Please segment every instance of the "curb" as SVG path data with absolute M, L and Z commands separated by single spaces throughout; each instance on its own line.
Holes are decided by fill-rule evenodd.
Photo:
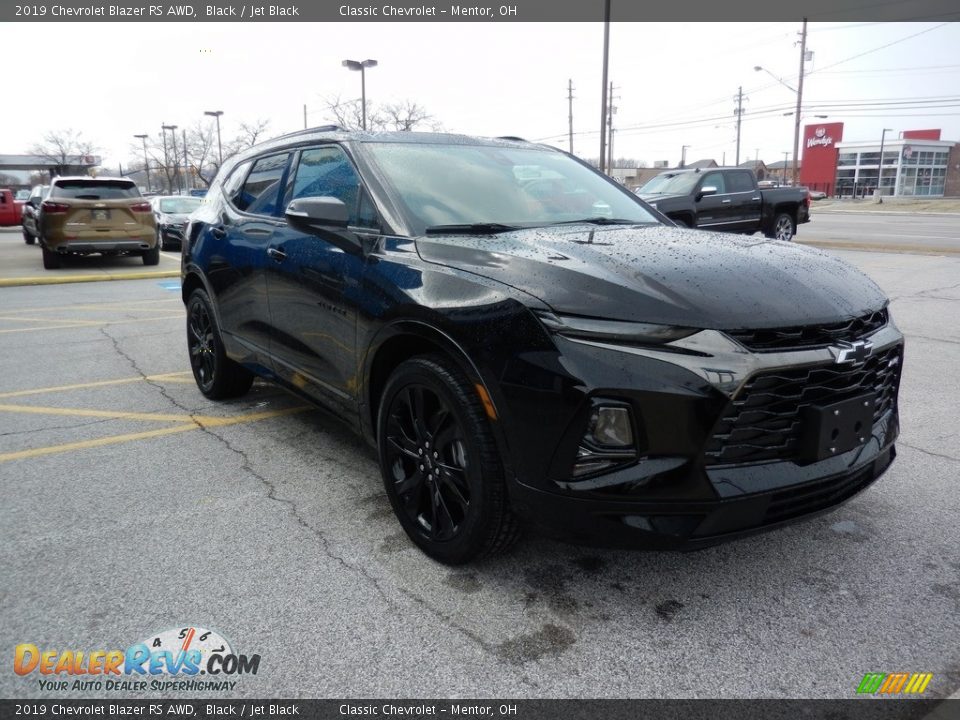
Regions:
M 852 250 L 898 254 L 960 255 L 960 248 L 956 248 L 921 245 L 889 245 L 833 241 L 800 240 L 796 239 L 797 244 L 829 249 Z
M 44 276 L 9 278 L 0 278 L 0 287 L 28 286 L 108 281 L 134 280 L 156 278 L 180 278 L 180 269 L 172 271 L 141 272 L 118 275 L 82 275 Z

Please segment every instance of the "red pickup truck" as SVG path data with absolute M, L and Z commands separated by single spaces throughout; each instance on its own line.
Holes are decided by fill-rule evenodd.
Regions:
M 13 226 L 20 225 L 21 221 L 23 203 L 15 200 L 14 193 L 8 189 L 0 189 L 0 226 Z

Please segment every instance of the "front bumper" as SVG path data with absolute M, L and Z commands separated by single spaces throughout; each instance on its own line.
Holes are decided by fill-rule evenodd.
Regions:
M 828 397 L 839 386 L 839 398 L 859 393 L 866 387 L 850 388 L 848 365 L 837 364 L 830 347 L 784 352 L 752 352 L 719 331 L 705 331 L 673 344 L 700 354 L 668 352 L 654 348 L 621 347 L 557 338 L 560 361 L 551 364 L 565 368 L 565 382 L 554 382 L 552 394 L 544 393 L 536 402 L 539 427 L 553 428 L 539 435 L 529 429 L 533 421 L 529 388 L 523 403 L 512 403 L 510 420 L 524 424 L 522 454 L 514 458 L 517 480 L 511 487 L 511 504 L 520 515 L 552 535 L 583 544 L 682 549 L 692 549 L 768 529 L 828 511 L 856 495 L 882 475 L 893 461 L 900 422 L 896 401 L 903 336 L 891 322 L 869 336 L 876 349 L 874 365 L 862 364 L 863 386 L 880 386 L 871 434 L 855 448 L 812 461 L 786 442 L 783 454 L 767 452 L 773 445 L 764 445 L 759 453 L 749 450 L 753 421 L 731 426 L 731 408 L 757 388 L 756 378 L 784 376 L 784 382 L 796 383 L 795 376 L 810 377 Z M 583 428 L 583 407 L 599 398 L 629 403 L 638 422 L 639 460 L 617 469 L 588 478 L 571 478 L 569 472 Z M 535 456 L 550 443 L 551 431 L 553 440 L 550 459 Z M 727 442 L 718 452 L 718 436 Z M 564 427 L 558 447 L 556 430 Z M 564 412 L 578 403 L 582 409 Z M 535 472 L 537 462 L 546 472 Z

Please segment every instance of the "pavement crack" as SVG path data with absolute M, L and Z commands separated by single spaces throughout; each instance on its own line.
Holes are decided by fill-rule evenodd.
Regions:
M 943 454 L 933 452 L 917 446 L 906 443 L 900 440 L 898 444 L 917 451 L 929 456 L 950 460 L 956 462 L 960 462 L 960 458 L 954 456 Z
M 72 429 L 91 426 L 112 421 L 114 418 L 103 418 L 103 419 L 57 426 L 48 426 L 37 428 L 0 433 L 0 437 L 7 437 L 30 434 L 37 434 L 57 430 Z

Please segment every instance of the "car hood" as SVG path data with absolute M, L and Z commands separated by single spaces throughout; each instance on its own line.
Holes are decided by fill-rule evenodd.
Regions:
M 484 236 L 433 236 L 417 239 L 418 252 L 425 261 L 481 275 L 533 295 L 560 313 L 592 317 L 714 329 L 751 329 L 837 322 L 866 314 L 886 306 L 886 296 L 872 280 L 846 262 L 818 250 L 793 243 L 668 227 L 663 225 L 598 227 L 581 226 L 538 228 Z

